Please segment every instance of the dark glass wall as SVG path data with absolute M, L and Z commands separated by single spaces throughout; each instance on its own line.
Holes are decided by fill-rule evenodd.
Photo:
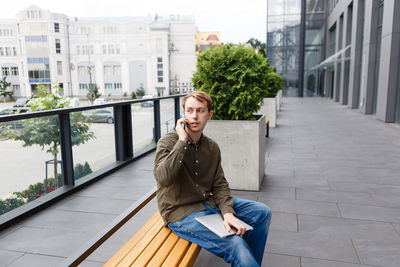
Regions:
M 270 64 L 276 68 L 277 73 L 281 75 L 284 79 L 284 83 L 283 94 L 287 96 L 298 96 L 299 79 L 298 75 L 299 71 L 299 58 L 300 36 L 301 1 L 302 0 L 285 0 L 281 1 L 267 0 L 267 38 L 266 42 L 267 46 L 267 55 Z
M 326 9 L 325 0 L 307 0 L 306 3 L 305 37 L 304 60 L 304 96 L 310 96 L 323 95 L 323 69 L 317 66 L 324 60 L 325 28 L 325 17 Z

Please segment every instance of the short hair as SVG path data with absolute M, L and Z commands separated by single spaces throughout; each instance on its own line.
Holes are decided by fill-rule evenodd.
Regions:
M 205 92 L 201 91 L 194 91 L 184 96 L 182 104 L 184 110 L 185 108 L 185 104 L 187 99 L 191 98 L 189 97 L 193 97 L 197 100 L 203 103 L 204 102 L 208 103 L 207 104 L 208 111 L 211 111 L 212 109 L 212 100 L 210 96 Z

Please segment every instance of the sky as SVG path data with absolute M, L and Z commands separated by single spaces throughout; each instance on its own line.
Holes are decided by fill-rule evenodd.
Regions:
M 109 17 L 142 16 L 153 15 L 166 16 L 172 14 L 184 16 L 189 15 L 194 17 L 196 25 L 200 31 L 220 31 L 221 42 L 244 43 L 252 37 L 265 42 L 266 34 L 266 0 L 202 0 L 198 1 L 190 0 L 103 0 L 37 0 L 30 1 L 24 0 L 17 0 L 15 1 L 8 1 L 0 10 L 0 19 L 5 19 L 16 18 L 16 14 L 20 11 L 27 8 L 32 5 L 36 5 L 43 9 L 47 9 L 55 13 L 62 13 L 71 18 L 76 17 Z

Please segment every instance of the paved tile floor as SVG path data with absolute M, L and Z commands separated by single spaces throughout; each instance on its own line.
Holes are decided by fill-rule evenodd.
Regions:
M 273 216 L 263 267 L 333 267 L 400 266 L 400 126 L 381 122 L 369 115 L 365 115 L 324 98 L 284 98 L 282 109 L 278 114 L 278 127 L 270 130 L 270 137 L 264 142 L 267 147 L 265 177 L 260 192 L 233 191 L 235 196 L 261 201 L 271 207 Z M 154 153 L 142 159 L 87 188 L 63 200 L 44 211 L 0 233 L 0 266 L 55 266 L 125 209 L 153 186 L 152 165 Z M 125 225 L 86 260 L 81 266 L 100 266 L 132 236 L 156 210 L 156 204 L 153 200 L 149 205 Z M 224 262 L 203 249 L 195 266 L 228 266 Z

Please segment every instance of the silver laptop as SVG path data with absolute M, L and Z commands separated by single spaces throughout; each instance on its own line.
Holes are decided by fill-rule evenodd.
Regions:
M 222 215 L 218 213 L 219 214 L 214 214 L 202 216 L 195 218 L 198 221 L 209 229 L 217 235 L 222 238 L 228 236 L 233 235 L 238 231 L 232 227 L 230 231 L 228 232 L 225 227 Z M 249 230 L 253 230 L 253 227 L 240 220 L 245 227 L 247 232 Z

